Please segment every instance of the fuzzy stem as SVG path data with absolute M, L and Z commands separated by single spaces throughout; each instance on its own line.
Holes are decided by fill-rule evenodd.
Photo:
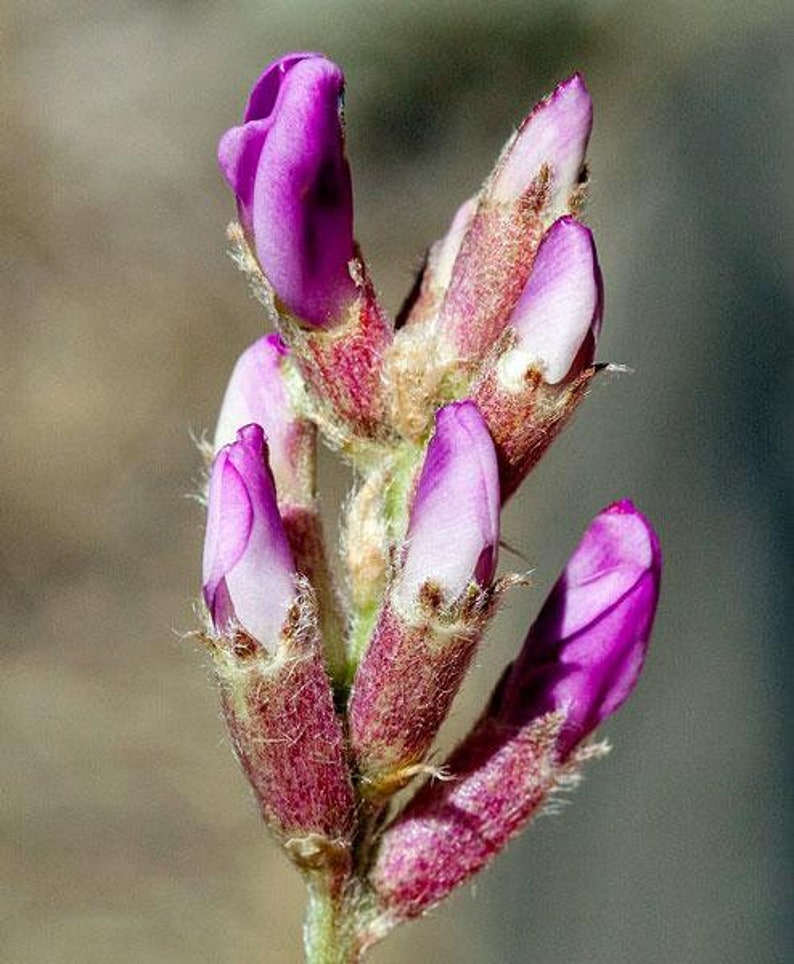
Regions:
M 304 945 L 307 964 L 358 964 L 362 959 L 355 912 L 353 907 L 336 888 L 329 887 L 327 881 L 310 880 L 308 884 L 309 901 L 304 926 Z

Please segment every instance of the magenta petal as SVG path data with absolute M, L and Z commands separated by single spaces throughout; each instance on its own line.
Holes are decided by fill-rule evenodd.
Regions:
M 314 52 L 293 52 L 284 55 L 273 62 L 265 69 L 253 86 L 247 103 L 243 118 L 244 123 L 269 117 L 274 111 L 285 76 L 296 64 L 305 59 L 318 58 L 323 59 L 322 54 Z
M 259 263 L 278 297 L 291 312 L 308 323 L 321 326 L 333 324 L 357 290 L 347 266 L 354 256 L 352 194 L 349 168 L 344 153 L 344 135 L 341 108 L 345 77 L 336 65 L 317 54 L 289 54 L 270 66 L 256 83 L 250 98 L 243 125 L 224 134 L 219 147 L 219 164 L 237 197 L 241 221 L 252 239 Z
M 270 125 L 269 121 L 259 121 L 232 128 L 223 135 L 219 142 L 217 156 L 220 169 L 237 198 L 239 219 L 245 231 L 251 234 L 253 230 L 253 203 L 255 179 L 261 153 Z
M 557 750 L 563 760 L 576 745 L 627 699 L 634 687 L 643 664 L 658 599 L 662 559 L 656 534 L 645 517 L 627 499 L 603 510 L 591 524 L 544 605 L 504 683 L 494 714 L 506 724 L 519 725 L 550 711 L 563 711 L 566 720 Z
M 494 577 L 499 536 L 499 511 L 500 501 L 497 464 L 493 444 L 482 417 L 473 402 L 469 400 L 448 405 L 437 412 L 435 432 L 429 444 L 412 505 L 407 536 L 407 548 L 398 591 L 399 602 L 405 607 L 411 606 L 423 584 L 429 581 L 440 586 L 448 603 L 458 598 L 472 580 L 484 586 Z
M 267 448 L 262 427 L 250 424 L 239 431 L 235 442 L 221 449 L 214 463 L 209 490 L 208 520 L 204 557 L 204 596 L 217 631 L 224 632 L 234 620 L 267 650 L 274 651 L 289 606 L 295 595 L 294 564 L 278 510 L 274 482 L 267 463 Z
M 253 516 L 251 503 L 246 486 L 238 471 L 229 460 L 228 452 L 222 451 L 213 465 L 203 561 L 203 580 L 205 600 L 216 625 L 227 620 L 230 616 L 225 590 L 224 577 L 238 562 L 245 551 L 251 531 Z M 219 595 L 219 588 L 223 583 L 223 590 Z
M 505 357 L 505 363 L 515 369 L 516 376 L 522 379 L 529 365 L 540 368 L 547 383 L 555 384 L 565 379 L 578 355 L 583 368 L 591 363 L 600 327 L 603 303 L 601 274 L 592 235 L 589 229 L 570 216 L 557 220 L 544 237 L 537 254 L 529 280 L 507 323 L 516 333 L 515 352 Z M 588 357 L 584 358 L 578 354 L 587 340 Z
M 578 181 L 592 126 L 593 111 L 591 99 L 582 76 L 577 73 L 557 87 L 552 94 L 536 106 L 523 122 L 497 170 L 492 189 L 493 198 L 500 201 L 511 201 L 523 194 L 540 172 L 543 165 L 548 164 L 552 176 L 550 201 L 552 209 L 564 203 Z
M 286 55 L 268 66 L 253 86 L 245 111 L 242 125 L 231 129 L 222 136 L 218 148 L 218 162 L 224 176 L 237 197 L 240 220 L 247 232 L 253 233 L 252 214 L 254 187 L 260 155 L 268 132 L 274 120 L 273 114 L 285 76 L 294 65 L 305 58 L 319 55 L 307 53 L 295 53 Z

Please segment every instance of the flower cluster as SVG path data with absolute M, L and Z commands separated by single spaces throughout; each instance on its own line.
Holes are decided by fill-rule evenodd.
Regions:
M 237 200 L 239 222 L 229 228 L 234 253 L 277 332 L 259 339 L 242 355 L 231 377 L 218 421 L 209 486 L 203 585 L 210 626 L 208 636 L 232 742 L 268 826 L 307 877 L 312 901 L 305 939 L 309 960 L 352 961 L 399 922 L 421 914 L 486 865 L 598 748 L 587 737 L 629 697 L 642 667 L 657 602 L 661 565 L 658 541 L 648 521 L 627 499 L 610 505 L 592 521 L 472 731 L 441 766 L 431 756 L 434 741 L 501 598 L 521 577 L 496 575 L 501 509 L 573 414 L 600 366 L 594 364 L 603 308 L 601 273 L 591 232 L 579 219 L 587 184 L 586 154 L 593 108 L 583 79 L 575 74 L 532 110 L 511 138 L 479 194 L 462 204 L 445 236 L 431 247 L 413 291 L 395 326 L 380 304 L 354 237 L 351 178 L 345 155 L 342 72 L 319 53 L 293 53 L 270 65 L 253 87 L 243 118 L 219 142 L 219 165 Z M 344 510 L 338 580 L 334 580 L 323 535 L 314 479 L 317 435 L 354 467 L 356 483 Z M 400 810 L 393 795 L 416 780 L 420 789 Z

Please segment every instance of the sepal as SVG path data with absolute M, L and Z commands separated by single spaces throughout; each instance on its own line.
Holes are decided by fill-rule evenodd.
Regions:
M 303 328 L 288 316 L 279 317 L 280 329 L 294 352 L 309 392 L 312 418 L 320 427 L 329 443 L 354 458 L 362 443 L 381 440 L 386 432 L 385 419 L 386 406 L 383 369 L 385 356 L 393 339 L 391 324 L 379 302 L 363 261 L 358 256 L 351 269 L 356 275 L 357 293 L 339 324 L 328 330 Z
M 487 715 L 440 769 L 441 779 L 429 779 L 384 834 L 369 878 L 378 903 L 369 926 L 368 941 L 375 944 L 400 922 L 422 915 L 486 866 L 548 801 L 551 795 L 576 783 L 579 764 L 606 751 L 603 746 L 589 747 L 561 767 L 553 753 L 562 720 L 552 713 L 521 729 L 510 729 Z
M 267 827 L 283 842 L 289 856 L 305 869 L 347 863 L 355 821 L 355 802 L 341 723 L 335 711 L 332 691 L 324 666 L 313 595 L 307 582 L 301 579 L 274 652 L 266 654 L 244 630 L 231 627 L 223 634 L 209 637 L 224 713 L 236 755 L 250 783 Z
M 337 325 L 328 329 L 305 327 L 278 303 L 271 285 L 263 273 L 239 224 L 233 222 L 227 229 L 231 258 L 246 277 L 254 295 L 264 308 L 272 326 L 277 328 L 292 352 L 307 389 L 307 414 L 320 428 L 331 445 L 354 458 L 362 445 L 366 449 L 369 442 L 381 440 L 384 433 L 384 358 L 393 340 L 391 324 L 380 304 L 363 262 L 358 254 L 350 266 L 356 280 L 357 295 L 346 307 Z
M 390 604 L 383 609 L 368 647 L 356 675 L 348 711 L 350 739 L 360 777 L 360 793 L 372 802 L 385 800 L 420 775 L 427 772 L 426 758 L 438 731 L 447 716 L 476 651 L 480 638 L 494 615 L 503 587 L 499 584 L 484 590 L 473 584 L 453 608 L 445 609 L 440 605 L 438 591 L 427 585 L 414 617 L 409 621 Z

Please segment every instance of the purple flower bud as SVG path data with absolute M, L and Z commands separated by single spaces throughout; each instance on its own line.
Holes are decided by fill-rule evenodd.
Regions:
M 495 200 L 506 202 L 514 200 L 524 194 L 541 172 L 543 166 L 547 164 L 551 178 L 548 199 L 549 209 L 556 210 L 565 207 L 578 182 L 592 126 L 593 112 L 592 102 L 582 76 L 577 73 L 562 83 L 525 118 L 511 142 L 507 146 L 495 173 L 489 192 Z
M 349 168 L 345 157 L 342 109 L 344 78 L 340 68 L 317 53 L 292 53 L 270 64 L 253 87 L 241 125 L 226 132 L 219 143 L 218 158 L 222 172 L 237 196 L 240 221 L 254 247 L 261 267 L 278 297 L 292 314 L 313 326 L 328 327 L 336 323 L 346 304 L 354 299 L 357 290 L 347 265 L 354 256 L 352 191 Z
M 661 554 L 658 539 L 648 520 L 627 499 L 607 507 L 593 520 L 550 594 L 506 680 L 498 706 L 493 709 L 503 723 L 516 726 L 547 713 L 562 711 L 565 721 L 557 746 L 557 755 L 563 761 L 575 746 L 624 703 L 635 686 L 643 665 L 658 598 L 661 570 Z
M 508 321 L 516 336 L 514 347 L 503 356 L 499 364 L 499 375 L 507 386 L 515 385 L 519 390 L 525 386 L 527 372 L 532 367 L 540 370 L 546 383 L 555 384 L 591 365 L 600 328 L 603 306 L 602 278 L 591 231 L 572 217 L 566 216 L 557 220 L 544 237 L 538 250 L 529 280 Z M 574 361 L 578 370 L 572 373 Z
M 492 441 L 482 417 L 473 402 L 467 400 L 447 405 L 437 412 L 435 432 L 429 444 L 412 503 L 406 541 L 407 546 L 395 597 L 396 605 L 406 614 L 414 609 L 423 585 L 429 583 L 440 589 L 447 604 L 453 603 L 473 580 L 483 587 L 490 582 L 495 571 L 499 532 L 499 493 L 498 470 Z
M 402 920 L 422 914 L 488 863 L 528 821 L 564 777 L 572 751 L 601 721 L 621 706 L 634 687 L 643 662 L 657 602 L 661 564 L 657 537 L 645 518 L 627 500 L 608 507 L 594 519 L 550 595 L 517 660 L 506 671 L 480 721 L 444 765 L 450 781 L 427 783 L 385 834 L 370 878 L 383 910 L 378 925 L 382 932 Z
M 295 596 L 295 566 L 279 513 L 273 478 L 267 462 L 268 452 L 262 427 L 249 424 L 238 431 L 236 441 L 220 450 L 214 462 L 210 481 L 203 570 L 203 594 L 216 630 L 224 634 L 237 625 L 269 652 L 275 651 L 288 609 Z
M 315 434 L 313 425 L 295 414 L 282 367 L 290 351 L 278 334 L 270 334 L 256 341 L 238 359 L 226 390 L 216 428 L 214 446 L 216 451 L 235 440 L 239 429 L 252 423 L 261 425 L 267 439 L 270 467 L 273 473 L 280 505 L 307 505 L 313 501 L 314 488 Z
M 430 442 L 415 493 L 409 521 L 405 557 L 356 676 L 349 709 L 350 739 L 369 794 L 387 796 L 416 775 L 416 764 L 422 763 L 464 678 L 480 636 L 492 612 L 488 590 L 495 571 L 499 531 L 499 492 L 497 467 L 492 444 L 480 414 L 471 401 L 448 404 L 437 413 L 435 433 Z
M 530 275 L 506 323 L 513 331 L 513 343 L 496 359 L 486 363 L 471 393 L 485 418 L 497 449 L 502 497 L 506 501 L 566 425 L 584 397 L 596 369 L 591 367 L 600 330 L 603 307 L 602 279 L 591 231 L 572 217 L 564 217 L 555 222 L 541 241 Z

